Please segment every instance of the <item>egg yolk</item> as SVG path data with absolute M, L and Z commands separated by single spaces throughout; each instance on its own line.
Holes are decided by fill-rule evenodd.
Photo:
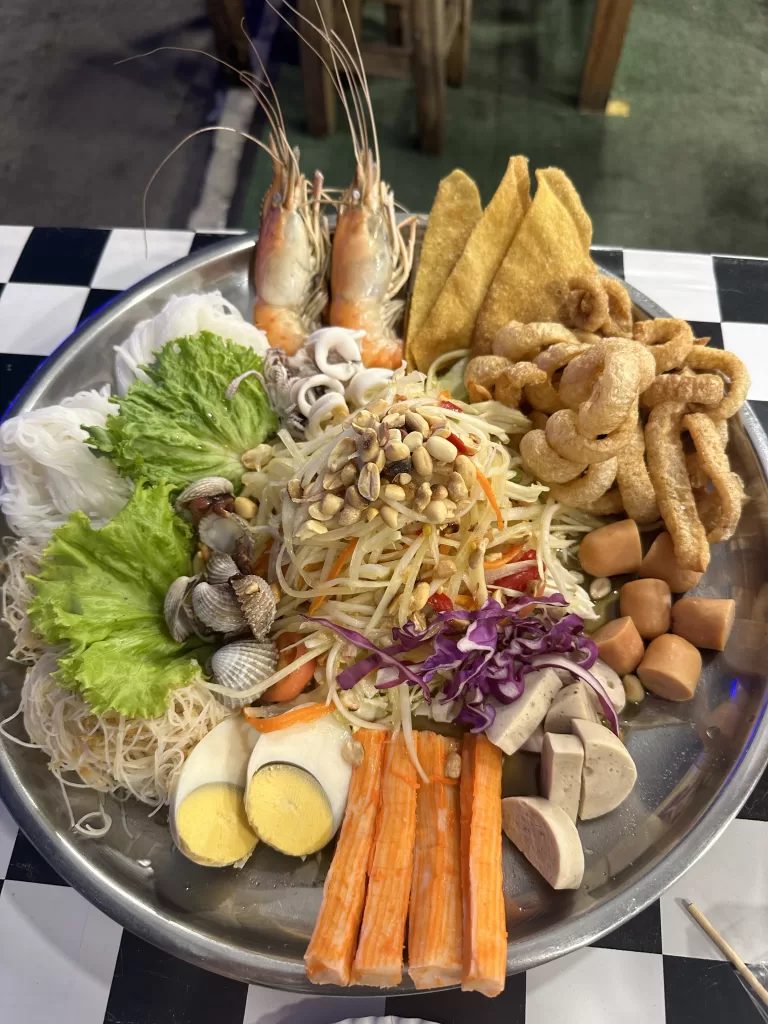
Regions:
M 234 864 L 247 858 L 256 846 L 258 839 L 249 825 L 244 806 L 242 788 L 226 783 L 211 783 L 198 787 L 186 796 L 177 810 L 176 825 L 179 840 L 187 856 L 199 863 L 219 867 Z
M 246 806 L 248 820 L 260 839 L 277 850 L 291 856 L 305 856 L 321 849 L 329 842 L 333 834 L 333 816 L 327 795 L 315 777 L 305 770 L 293 765 L 276 763 L 265 765 L 252 778 L 247 789 Z

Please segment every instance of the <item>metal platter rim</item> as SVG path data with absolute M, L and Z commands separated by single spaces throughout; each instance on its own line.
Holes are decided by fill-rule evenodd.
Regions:
M 0 794 L 26 835 L 61 876 L 101 910 L 138 936 L 199 966 L 239 980 L 298 991 L 356 996 L 370 989 L 317 989 L 307 981 L 302 961 L 289 956 L 268 955 L 235 942 L 225 941 L 184 922 L 179 916 L 135 895 L 113 874 L 86 859 L 68 837 L 60 834 L 38 805 L 34 793 L 20 777 L 4 743 L 0 741 Z M 726 781 L 688 832 L 645 875 L 600 905 L 578 916 L 550 926 L 538 935 L 509 943 L 506 973 L 511 974 L 531 968 L 586 945 L 619 926 L 658 898 L 709 848 L 734 817 L 758 781 L 768 759 L 768 694 L 764 694 L 752 734 Z M 6 416 L 34 407 L 48 385 L 60 375 L 73 358 L 98 340 L 105 327 L 142 300 L 218 259 L 248 252 L 255 244 L 255 235 L 238 235 L 212 245 L 157 272 L 127 290 L 83 324 L 42 364 L 14 401 Z M 768 440 L 750 406 L 744 405 L 740 418 L 757 460 L 764 482 L 768 480 Z M 644 295 L 627 284 L 632 299 L 641 310 L 651 316 L 669 315 Z M 386 992 L 391 995 L 403 994 L 409 989 L 401 988 Z M 594 255 L 599 265 L 599 249 Z

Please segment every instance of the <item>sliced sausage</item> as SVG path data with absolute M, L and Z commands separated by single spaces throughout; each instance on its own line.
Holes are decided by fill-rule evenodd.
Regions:
M 637 674 L 646 688 L 660 697 L 675 701 L 685 701 L 693 697 L 701 673 L 702 661 L 699 651 L 684 638 L 673 634 L 665 634 L 651 641 L 637 670 Z
M 575 889 L 580 886 L 584 871 L 583 848 L 575 825 L 562 808 L 541 797 L 511 797 L 501 800 L 503 832 L 554 889 Z
M 683 593 L 697 585 L 703 574 L 698 572 L 681 568 L 676 559 L 671 537 L 668 532 L 662 532 L 654 541 L 639 567 L 638 574 L 641 578 L 653 578 L 665 581 L 673 593 Z
M 547 668 L 526 674 L 523 694 L 511 704 L 498 706 L 494 720 L 485 733 L 491 741 L 509 755 L 516 752 L 542 722 L 555 696 L 562 687 L 562 680 L 553 669 Z
M 731 599 L 718 599 L 691 597 L 686 597 L 679 600 L 672 609 L 672 631 L 697 647 L 724 651 L 733 625 L 735 613 L 735 601 Z
M 627 700 L 623 681 L 612 667 L 598 657 L 590 671 L 601 684 L 616 712 L 620 713 L 626 705 Z M 600 711 L 601 707 L 596 694 L 594 696 L 596 709 Z
M 584 761 L 584 748 L 578 736 L 553 733 L 545 735 L 541 753 L 541 791 L 544 797 L 563 809 L 572 821 L 576 822 L 581 791 L 581 780 Z
M 576 718 L 595 721 L 599 721 L 592 689 L 584 682 L 580 681 L 566 686 L 557 694 L 545 718 L 544 727 L 547 733 L 567 734 L 571 732 L 571 721 Z
M 642 551 L 639 530 L 634 520 L 625 519 L 600 528 L 586 535 L 582 541 L 579 550 L 579 560 L 585 572 L 596 577 L 618 575 L 636 572 L 640 566 L 642 559 Z
M 518 750 L 537 754 L 541 754 L 544 736 L 544 728 L 541 723 L 521 745 Z
M 642 638 L 647 640 L 668 632 L 670 627 L 671 593 L 669 585 L 662 579 L 644 578 L 628 582 L 621 587 L 619 595 L 621 615 L 630 617 Z
M 634 672 L 643 657 L 644 649 L 642 640 L 630 616 L 624 616 L 608 623 L 596 631 L 591 638 L 597 645 L 600 658 L 620 676 Z
M 584 763 L 579 810 L 579 816 L 584 820 L 589 820 L 606 814 L 618 807 L 633 789 L 637 776 L 635 764 L 621 740 L 603 725 L 581 720 L 573 720 L 573 730 L 584 746 Z

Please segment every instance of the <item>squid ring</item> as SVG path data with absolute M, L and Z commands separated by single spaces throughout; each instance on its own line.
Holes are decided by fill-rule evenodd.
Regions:
M 713 483 L 719 502 L 719 513 L 707 536 L 709 543 L 725 541 L 732 537 L 740 519 L 742 507 L 745 498 L 743 485 L 739 476 L 732 471 L 718 427 L 709 416 L 703 413 L 695 413 L 684 416 L 683 428 L 688 430 L 695 446 L 702 471 Z
M 585 463 L 577 463 L 561 457 L 549 446 L 544 430 L 531 430 L 521 438 L 519 449 L 524 468 L 543 483 L 566 483 L 579 477 L 587 467 Z
M 594 508 L 596 503 L 610 490 L 616 477 L 617 467 L 617 460 L 615 457 L 606 461 L 589 466 L 583 476 L 563 484 L 551 484 L 550 492 L 556 501 L 577 509 L 586 510 Z
M 686 357 L 686 365 L 695 370 L 703 370 L 718 371 L 729 378 L 728 393 L 718 405 L 705 411 L 714 419 L 728 419 L 738 411 L 745 401 L 750 384 L 750 377 L 745 365 L 735 354 L 727 351 L 696 346 L 690 349 Z
M 498 378 L 495 387 L 495 399 L 512 408 L 519 408 L 524 385 L 540 385 L 548 379 L 546 373 L 532 362 L 519 362 L 504 369 Z
M 602 328 L 609 316 L 609 303 L 608 296 L 599 277 L 595 276 L 577 276 L 567 282 L 569 291 L 564 304 L 564 319 L 571 327 L 591 332 L 597 332 Z
M 546 425 L 546 437 L 551 447 L 561 456 L 576 462 L 591 464 L 605 461 L 619 454 L 630 442 L 636 430 L 638 419 L 637 408 L 635 403 L 620 426 L 603 438 L 591 439 L 579 433 L 577 413 L 569 409 L 560 410 L 551 415 Z
M 658 318 L 653 320 L 641 321 L 634 325 L 634 339 L 649 348 L 654 357 L 658 374 L 682 367 L 689 352 L 693 347 L 693 332 L 689 324 L 684 320 L 672 318 Z
M 512 362 L 530 360 L 544 348 L 560 342 L 575 341 L 573 333 L 559 323 L 543 322 L 524 324 L 511 320 L 497 332 L 492 343 L 492 350 L 495 356 L 504 356 Z

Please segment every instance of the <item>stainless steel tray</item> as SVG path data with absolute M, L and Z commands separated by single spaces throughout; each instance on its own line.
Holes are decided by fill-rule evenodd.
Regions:
M 693 702 L 678 705 L 648 698 L 626 723 L 626 740 L 638 767 L 638 783 L 631 797 L 612 816 L 580 826 L 586 852 L 585 884 L 578 892 L 554 893 L 533 874 L 505 841 L 505 895 L 509 936 L 508 973 L 524 970 L 584 945 L 620 925 L 659 896 L 708 848 L 736 813 L 758 779 L 768 759 L 765 659 L 768 629 L 758 608 L 768 604 L 760 594 L 768 557 L 768 440 L 747 406 L 732 427 L 732 460 L 745 479 L 750 499 L 735 539 L 714 549 L 712 564 L 698 592 L 736 598 L 738 622 L 726 653 L 705 659 L 704 676 Z M 302 958 L 318 910 L 329 853 L 299 863 L 261 847 L 243 871 L 198 869 L 174 850 L 162 815 L 149 819 L 140 804 L 127 804 L 127 835 L 118 806 L 111 806 L 115 826 L 103 841 L 86 840 L 71 834 L 58 785 L 38 753 L 0 740 L 0 793 L 32 842 L 63 877 L 101 909 L 136 934 L 189 961 L 234 978 L 281 988 L 315 992 L 305 978 Z M 112 380 L 113 345 L 123 340 L 137 321 L 158 312 L 170 295 L 217 287 L 246 314 L 250 311 L 248 267 L 255 239 L 243 235 L 211 247 L 160 272 L 133 288 L 85 324 L 44 364 L 19 397 L 14 412 L 57 401 L 71 393 Z M 0 718 L 16 709 L 22 676 L 19 667 L 6 662 L 0 673 Z M 633 292 L 633 299 L 648 316 L 665 315 L 646 298 Z M 74 790 L 75 813 L 93 808 L 91 795 Z M 0 656 L 9 651 L 8 630 L 0 632 Z M 527 778 L 507 779 L 507 785 L 525 788 L 533 778 Z

